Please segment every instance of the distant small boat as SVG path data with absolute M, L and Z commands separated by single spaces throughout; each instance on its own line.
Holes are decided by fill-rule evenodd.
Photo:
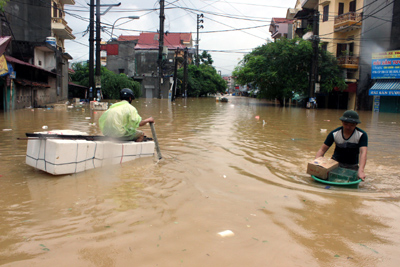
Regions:
M 220 96 L 217 96 L 216 99 L 217 103 L 218 101 L 221 102 L 228 102 L 229 101 L 228 98 Z
M 25 134 L 28 138 L 26 158 L 26 164 L 40 170 L 44 171 L 53 175 L 61 175 L 82 172 L 87 170 L 134 160 L 141 157 L 149 157 L 154 155 L 155 141 L 138 142 L 118 140 L 103 136 L 90 136 L 83 132 L 67 130 L 57 130 L 56 131 L 29 133 Z

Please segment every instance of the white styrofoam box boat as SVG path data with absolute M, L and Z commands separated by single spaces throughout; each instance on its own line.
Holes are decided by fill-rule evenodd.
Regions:
M 116 141 L 112 141 L 76 139 L 64 139 L 62 135 L 68 135 L 70 137 L 74 135 L 84 138 L 87 134 L 83 132 L 66 130 L 56 130 L 58 131 L 41 132 L 37 132 L 33 134 L 40 134 L 41 137 L 36 139 L 28 139 L 26 159 L 26 164 L 54 175 L 68 174 L 80 172 L 95 168 L 101 167 L 108 165 L 118 164 L 133 160 L 140 157 L 148 157 L 154 155 L 155 144 L 153 141 L 141 142 L 128 141 L 124 142 Z M 47 139 L 42 137 L 48 135 L 53 135 Z M 58 138 L 53 138 L 55 133 Z

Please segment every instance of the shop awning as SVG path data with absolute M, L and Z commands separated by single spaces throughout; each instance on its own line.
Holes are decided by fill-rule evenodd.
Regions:
M 0 55 L 2 55 L 5 51 L 8 45 L 11 40 L 11 36 L 4 36 L 0 37 Z
M 373 86 L 369 89 L 369 95 L 382 96 L 400 96 L 400 80 L 398 79 L 394 80 L 391 79 L 387 80 L 377 80 Z

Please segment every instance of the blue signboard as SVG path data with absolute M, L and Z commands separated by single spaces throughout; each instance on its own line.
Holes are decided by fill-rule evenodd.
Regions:
M 400 96 L 400 90 L 384 90 L 380 89 L 374 90 L 375 89 L 370 89 L 369 91 L 369 95 L 378 96 Z
M 395 51 L 389 51 L 378 53 L 372 53 L 372 58 L 371 79 L 400 79 L 400 49 Z
M 374 79 L 400 79 L 400 59 L 373 59 L 372 62 L 371 78 Z

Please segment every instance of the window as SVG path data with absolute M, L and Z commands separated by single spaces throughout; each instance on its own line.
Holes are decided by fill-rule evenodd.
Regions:
M 57 17 L 58 12 L 56 11 L 58 11 L 56 2 L 53 2 L 53 17 Z
M 338 11 L 338 15 L 342 15 L 344 12 L 344 3 L 339 3 Z
M 329 5 L 327 5 L 323 7 L 323 22 L 328 21 L 329 17 Z
M 341 43 L 337 44 L 337 57 L 352 56 L 353 56 L 354 48 L 354 43 Z
M 356 10 L 356 1 L 351 1 L 349 4 L 349 12 L 355 12 Z
M 119 73 L 119 74 L 124 73 L 125 70 L 123 69 L 118 69 Z
M 329 44 L 325 43 L 324 43 L 321 45 L 321 49 L 325 51 L 327 51 L 327 45 Z

